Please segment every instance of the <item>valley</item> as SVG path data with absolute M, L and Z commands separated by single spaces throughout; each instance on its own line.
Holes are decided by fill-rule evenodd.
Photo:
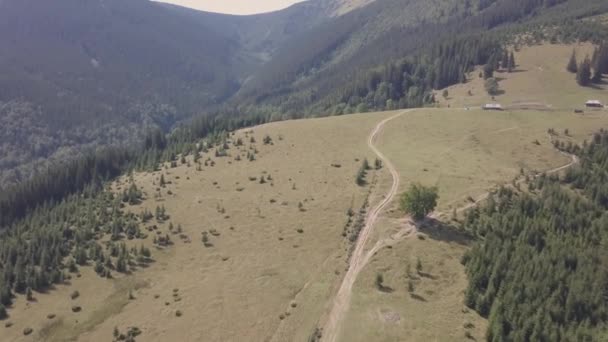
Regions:
M 2 341 L 286 341 L 330 342 L 353 341 L 597 341 L 608 331 L 608 253 L 604 247 L 608 238 L 608 47 L 607 4 L 601 0 L 308 0 L 280 11 L 248 16 L 207 13 L 149 0 L 62 1 L 35 6 L 32 0 L 0 0 L 0 34 L 7 49 L 0 50 L 0 336 Z
M 466 333 L 480 340 L 484 335 L 487 321 L 463 305 L 463 295 L 467 282 L 460 260 L 472 242 L 471 237 L 454 225 L 453 212 L 502 184 L 509 184 L 521 174 L 541 172 L 569 163 L 569 158 L 554 149 L 546 130 L 553 128 L 557 133 L 569 129 L 567 139 L 579 143 L 608 123 L 604 110 L 577 115 L 568 109 L 485 111 L 477 109 L 439 107 L 278 122 L 242 129 L 226 136 L 225 145 L 213 146 L 196 161 L 189 155 L 180 162 L 162 164 L 158 171 L 132 174 L 114 181 L 109 190 L 119 194 L 133 183 L 144 193 L 141 204 L 127 205 L 126 210 L 136 214 L 164 206 L 170 219 L 146 224 L 150 235 L 141 243 L 152 250 L 154 263 L 133 273 L 106 280 L 98 278 L 88 267 L 81 267 L 82 276 L 45 294 L 36 294 L 34 302 L 18 299 L 10 310 L 10 326 L 2 329 L 8 340 L 91 341 L 110 339 L 115 326 L 122 333 L 132 326 L 142 330 L 137 338 L 145 341 L 186 340 L 235 341 L 246 335 L 252 340 L 281 341 L 310 339 L 318 328 L 324 341 L 394 340 L 408 335 L 412 341 L 423 340 L 460 341 Z M 402 215 L 393 196 L 415 182 L 437 185 L 440 190 L 436 221 L 418 226 Z M 355 176 L 365 158 L 371 163 L 378 157 L 384 158 L 381 169 L 367 171 L 365 186 L 356 185 Z M 533 70 L 539 62 L 533 53 L 549 47 L 541 46 L 516 54 L 521 70 Z M 513 73 L 513 84 L 524 93 L 535 84 L 516 80 L 534 71 Z M 173 245 L 157 248 L 151 237 L 169 235 Z M 517 101 L 509 82 L 503 80 L 504 96 Z M 385 290 L 378 290 L 374 279 L 381 273 Z M 83 310 L 74 314 L 69 303 L 76 302 Z M 68 295 L 76 289 L 81 295 L 74 301 Z M 29 326 L 35 331 L 24 338 L 22 331 Z M 358 217 L 365 218 L 366 227 L 357 227 Z M 462 90 L 460 85 L 448 89 L 452 95 Z M 593 96 L 593 88 L 580 96 Z M 135 240 L 126 244 L 138 247 L 140 243 Z M 419 261 L 423 270 L 413 271 Z M 562 90 L 543 88 L 549 93 Z

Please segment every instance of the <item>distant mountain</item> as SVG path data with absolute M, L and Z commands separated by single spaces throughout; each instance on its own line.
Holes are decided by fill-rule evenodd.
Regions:
M 158 127 L 168 131 L 178 122 L 223 103 L 238 91 L 256 69 L 273 58 L 278 50 L 295 36 L 371 0 L 311 0 L 277 12 L 248 16 L 236 16 L 202 12 L 146 0 L 0 0 L 0 185 L 26 178 L 33 168 L 31 164 L 43 163 L 52 158 L 60 160 L 87 147 L 138 141 L 147 127 Z
M 135 141 L 146 126 L 158 126 L 168 130 L 178 120 L 192 116 L 209 106 L 220 103 L 238 90 L 240 74 L 244 72 L 239 59 L 240 42 L 198 20 L 146 0 L 2 0 L 0 7 L 0 171 L 14 168 L 32 161 L 45 159 L 56 154 L 69 155 L 81 147 Z M 3 174 L 5 179 L 16 180 L 28 175 L 23 168 L 24 173 Z
M 374 96 L 376 82 L 373 70 L 392 62 L 421 53 L 442 44 L 448 44 L 460 37 L 483 36 L 487 33 L 507 26 L 522 27 L 536 20 L 551 20 L 552 26 L 570 23 L 575 19 L 606 12 L 608 5 L 605 0 L 375 0 L 342 15 L 330 18 L 294 36 L 280 46 L 269 61 L 256 71 L 233 99 L 235 105 L 260 105 L 291 117 L 325 113 L 341 101 L 350 101 L 344 94 L 351 92 L 356 83 L 369 83 L 375 86 L 357 89 L 358 104 L 364 96 Z M 423 75 L 428 78 L 434 75 Z

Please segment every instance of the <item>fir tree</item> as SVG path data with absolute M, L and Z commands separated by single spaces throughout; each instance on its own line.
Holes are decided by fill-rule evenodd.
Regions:
M 574 49 L 569 60 L 566 70 L 572 73 L 577 73 L 578 69 L 577 59 L 576 58 L 576 53 Z
M 515 59 L 514 54 L 515 53 L 511 52 L 509 57 L 508 66 L 508 72 L 512 72 L 516 67 L 516 64 L 517 66 Z
M 591 63 L 588 57 L 586 57 L 583 62 L 582 62 L 578 68 L 577 75 L 577 83 L 581 86 L 588 86 L 591 82 Z

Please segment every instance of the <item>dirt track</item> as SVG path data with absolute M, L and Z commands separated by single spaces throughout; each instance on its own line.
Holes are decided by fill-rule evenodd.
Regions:
M 349 267 L 337 293 L 334 299 L 332 307 L 323 330 L 323 334 L 322 341 L 335 342 L 340 332 L 340 324 L 349 306 L 352 292 L 352 288 L 358 275 L 366 263 L 369 253 L 364 253 L 367 242 L 372 234 L 375 222 L 380 214 L 393 199 L 398 191 L 399 185 L 399 174 L 391 162 L 374 145 L 375 139 L 386 123 L 402 115 L 409 111 L 403 111 L 380 122 L 376 126 L 369 136 L 368 141 L 369 148 L 374 152 L 391 174 L 393 182 L 390 190 L 381 202 L 374 207 L 368 214 L 366 219 L 366 223 L 357 240 L 355 248 L 349 260 Z
M 391 174 L 393 182 L 390 190 L 383 200 L 370 211 L 366 219 L 366 224 L 361 231 L 354 250 L 349 261 L 349 268 L 334 299 L 331 309 L 323 330 L 322 341 L 329 342 L 334 342 L 339 338 L 341 322 L 349 308 L 353 286 L 360 272 L 378 250 L 384 247 L 395 243 L 416 231 L 415 225 L 410 222 L 400 231 L 389 238 L 378 241 L 369 251 L 365 252 L 366 245 L 374 229 L 374 224 L 381 213 L 394 198 L 399 188 L 399 174 L 388 158 L 374 146 L 374 141 L 386 123 L 408 112 L 407 110 L 379 122 L 369 136 L 368 141 L 368 146 L 383 162 Z M 571 167 L 579 162 L 576 156 L 561 152 L 571 158 L 570 162 L 562 166 L 546 171 L 545 173 L 555 173 Z M 461 212 L 477 205 L 488 197 L 490 193 L 488 192 L 472 202 L 456 210 Z M 434 212 L 430 217 L 436 217 L 442 214 Z M 497 132 L 498 133 L 517 128 L 508 128 Z

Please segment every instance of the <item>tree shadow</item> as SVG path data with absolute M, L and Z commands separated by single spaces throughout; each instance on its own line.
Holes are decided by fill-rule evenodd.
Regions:
M 453 225 L 438 220 L 433 218 L 428 218 L 415 223 L 418 231 L 426 235 L 430 238 L 434 240 L 457 244 L 465 246 L 469 246 L 473 240 L 472 236 Z
M 424 272 L 420 271 L 417 274 L 421 276 L 420 277 L 429 279 L 433 280 L 437 280 L 439 278 L 429 273 Z
M 392 287 L 383 285 L 378 285 L 378 290 L 381 292 L 386 293 L 390 293 L 394 292 L 394 289 Z
M 423 302 L 427 302 L 427 300 L 423 297 L 419 295 L 414 293 L 410 293 L 410 297 L 416 300 Z
M 586 87 L 591 88 L 595 90 L 604 90 L 607 88 L 604 86 L 608 85 L 608 82 L 607 82 L 603 80 L 599 83 L 591 83 Z

